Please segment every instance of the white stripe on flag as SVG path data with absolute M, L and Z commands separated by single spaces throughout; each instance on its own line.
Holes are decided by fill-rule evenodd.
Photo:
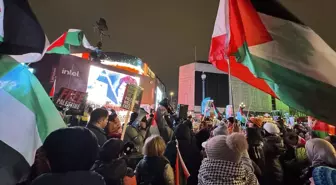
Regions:
M 44 48 L 43 53 L 29 53 L 21 55 L 9 55 L 17 61 L 21 63 L 31 63 L 40 61 L 43 57 L 45 53 L 50 45 L 50 43 L 47 37 L 45 35 L 45 44 Z
M 227 34 L 231 33 L 230 32 L 229 27 L 228 29 L 229 21 L 228 16 L 226 16 L 226 12 L 228 12 L 228 1 L 226 0 L 220 0 L 220 2 L 217 14 L 216 20 L 212 37 L 215 37 Z
M 14 149 L 22 155 L 31 166 L 34 161 L 36 151 L 42 144 L 38 131 L 35 114 L 24 105 L 12 96 L 7 92 L 0 88 L 0 95 L 1 99 L 0 104 L 0 120 L 1 118 L 0 127 L 0 140 L 2 141 Z
M 336 66 L 336 54 L 334 50 L 324 42 L 322 38 L 317 35 L 314 31 L 307 27 L 285 20 L 259 13 L 259 15 L 262 21 L 274 40 L 266 43 L 250 47 L 249 50 L 252 54 L 276 64 L 319 81 L 332 85 L 336 87 L 336 80 L 335 76 Z

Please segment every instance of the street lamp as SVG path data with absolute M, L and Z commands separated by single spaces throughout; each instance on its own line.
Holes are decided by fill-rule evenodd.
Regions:
M 206 99 L 205 98 L 205 85 L 206 75 L 203 70 L 201 77 L 202 81 L 202 100 Z
M 247 106 L 242 102 L 240 104 L 240 108 L 243 109 Z
M 170 92 L 170 100 L 172 103 L 172 99 L 174 95 L 174 92 Z

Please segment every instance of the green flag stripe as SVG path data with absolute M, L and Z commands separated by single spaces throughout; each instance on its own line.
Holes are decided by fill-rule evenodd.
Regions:
M 259 57 L 250 54 L 246 42 L 236 54 L 237 59 L 247 66 L 254 75 L 265 80 L 280 99 L 283 102 L 289 106 L 306 113 L 306 114 L 314 116 L 319 119 L 331 124 L 336 124 L 336 116 L 334 107 L 336 102 L 336 88 L 330 85 L 314 79 L 281 66 Z
M 65 43 L 68 44 L 75 46 L 80 46 L 82 44 L 82 40 L 83 36 L 82 32 L 78 31 L 74 32 L 67 32 Z
M 65 126 L 65 125 L 58 111 L 48 96 L 40 83 L 36 77 L 29 71 L 27 67 L 20 64 L 10 58 L 6 58 L 12 60 L 0 61 L 0 73 L 4 74 L 0 77 L 0 81 L 8 81 L 12 83 L 5 83 L 2 87 L 3 89 L 23 104 L 30 110 L 35 113 L 37 126 L 41 140 L 44 141 L 48 134 L 54 130 Z M 12 67 L 5 75 L 3 69 L 8 69 L 7 65 L 17 67 Z

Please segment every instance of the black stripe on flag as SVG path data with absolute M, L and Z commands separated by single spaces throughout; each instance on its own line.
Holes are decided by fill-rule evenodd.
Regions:
M 304 25 L 304 23 L 298 19 L 295 15 L 290 12 L 281 4 L 276 0 L 251 0 L 252 3 L 254 7 L 257 11 L 258 12 L 271 16 L 294 22 L 299 24 Z
M 28 0 L 4 0 L 4 7 L 5 5 L 4 14 L 4 20 L 3 24 L 4 30 L 4 42 L 0 44 L 0 54 L 15 55 L 20 55 L 30 53 L 41 53 L 44 51 L 46 38 L 43 30 L 31 8 L 29 4 Z
M 18 152 L 0 140 L 0 184 L 3 185 L 11 185 L 21 181 L 22 179 L 23 178 L 28 176 L 30 170 L 30 166 L 23 156 Z

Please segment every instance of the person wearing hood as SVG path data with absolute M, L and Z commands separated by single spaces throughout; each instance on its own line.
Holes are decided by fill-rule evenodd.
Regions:
M 283 184 L 284 179 L 284 175 L 283 168 L 281 164 L 280 159 L 281 155 L 283 155 L 285 151 L 285 147 L 282 139 L 279 135 L 280 131 L 277 125 L 272 123 L 265 123 L 263 127 L 265 132 L 263 149 L 265 157 L 265 169 L 263 170 L 264 174 L 263 175 L 265 182 L 265 184 L 278 185 Z
M 94 133 L 98 140 L 99 147 L 100 146 L 102 146 L 107 140 L 106 134 L 104 130 L 107 124 L 108 120 L 108 112 L 106 109 L 102 108 L 96 108 L 91 114 L 89 122 L 86 127 L 87 128 Z
M 97 157 L 99 149 L 97 139 L 91 131 L 82 127 L 74 127 L 72 128 L 67 128 L 59 129 L 51 133 L 46 139 L 42 147 L 44 150 L 50 166 L 50 172 L 42 175 L 35 179 L 32 183 L 32 185 L 69 185 L 67 184 L 76 185 L 105 185 L 105 182 L 102 176 L 95 172 L 89 171 Z
M 202 162 L 199 172 L 198 177 L 198 185 L 223 185 L 221 184 L 233 185 L 237 184 L 242 185 L 257 185 L 259 184 L 257 179 L 253 172 L 253 168 L 247 152 L 248 146 L 245 136 L 238 133 L 234 133 L 228 136 L 222 135 L 216 136 L 208 140 L 205 146 L 205 149 L 207 156 Z
M 303 173 L 301 176 L 302 182 L 305 182 L 307 185 L 309 182 L 309 178 L 313 177 L 312 176 L 312 171 L 316 168 L 320 166 L 325 166 L 329 167 L 334 168 L 336 167 L 336 152 L 334 147 L 327 141 L 323 139 L 317 138 L 312 139 L 308 140 L 305 146 L 308 158 L 312 165 L 304 170 L 303 169 Z
M 143 123 L 142 124 L 143 120 L 142 118 L 139 124 L 137 121 L 136 121 L 139 115 L 139 114 L 135 112 L 131 114 L 130 122 L 129 122 L 127 127 L 126 128 L 125 135 L 123 141 L 128 142 L 132 142 L 136 148 L 140 153 L 142 152 L 142 148 L 144 144 L 145 138 L 145 137 L 143 134 L 144 129 L 140 126 L 145 126 L 146 124 L 147 123 Z M 145 129 L 147 128 L 143 128 Z M 145 119 L 145 116 L 144 117 Z
M 197 146 L 196 145 L 195 139 L 191 130 L 187 124 L 183 123 L 178 125 L 175 130 L 172 139 L 167 145 L 164 155 L 170 162 L 171 166 L 175 167 L 177 151 L 176 145 L 178 144 L 179 150 L 186 166 L 190 174 L 190 176 L 187 181 L 187 185 L 197 185 L 198 180 L 197 177 L 199 169 L 201 164 L 202 158 L 201 154 Z
M 92 168 L 93 170 L 103 176 L 106 183 L 106 185 L 120 185 L 124 184 L 123 182 L 126 177 L 134 177 L 133 171 L 132 169 L 127 167 L 127 165 L 126 161 L 122 158 L 121 159 L 124 148 L 124 142 L 118 139 L 114 139 L 112 138 L 107 141 L 102 147 L 100 152 L 99 153 L 99 160 L 95 162 L 94 166 Z M 136 181 L 135 178 L 134 181 Z
M 212 132 L 213 137 L 214 136 L 221 135 L 228 135 L 228 129 L 226 123 L 224 121 L 220 121 L 217 126 Z
M 167 98 L 164 98 L 159 104 L 159 106 L 156 111 L 153 118 L 151 119 L 150 120 L 150 125 L 148 129 L 146 134 L 146 138 L 151 137 L 149 136 L 159 135 L 163 138 L 166 143 L 168 143 L 171 139 L 173 132 L 173 131 L 171 128 L 170 122 L 167 122 L 166 116 L 171 113 L 172 110 L 171 109 Z

